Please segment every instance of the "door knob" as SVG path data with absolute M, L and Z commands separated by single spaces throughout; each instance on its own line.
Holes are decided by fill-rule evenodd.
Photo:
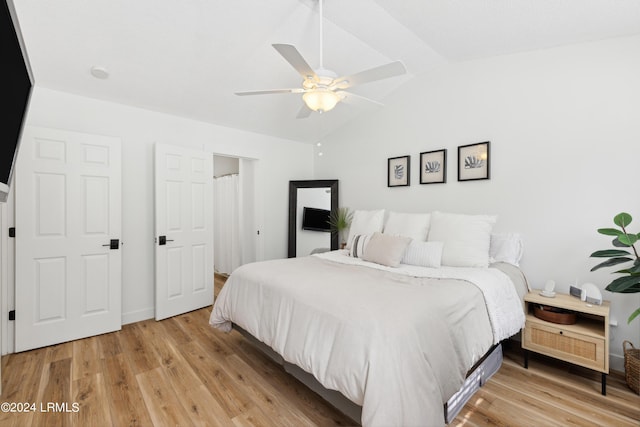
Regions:
M 116 250 L 119 249 L 119 239 L 111 239 L 109 244 L 105 244 L 101 246 L 105 247 L 109 247 L 111 251 L 112 250 Z
M 159 236 L 159 245 L 166 245 L 167 242 L 171 242 L 175 240 L 169 239 L 167 239 L 166 236 Z

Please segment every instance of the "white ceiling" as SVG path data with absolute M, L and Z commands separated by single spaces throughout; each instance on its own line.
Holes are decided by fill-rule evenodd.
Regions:
M 332 111 L 304 119 L 295 118 L 302 103 L 300 95 L 286 94 L 238 97 L 234 91 L 299 87 L 300 75 L 271 47 L 272 43 L 294 44 L 312 67 L 319 66 L 319 33 L 317 0 L 13 0 L 36 83 L 41 86 L 298 141 L 312 142 L 372 108 L 340 104 Z M 404 61 L 408 75 L 351 88 L 351 92 L 383 102 L 387 95 L 415 76 L 446 63 L 640 33 L 640 0 L 324 0 L 324 66 L 343 76 L 396 60 Z M 91 77 L 90 69 L 94 65 L 106 67 L 111 74 L 107 80 Z

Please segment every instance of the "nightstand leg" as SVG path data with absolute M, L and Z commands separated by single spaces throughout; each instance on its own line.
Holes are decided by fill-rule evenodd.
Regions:
M 528 369 L 528 364 L 529 354 L 528 350 L 525 349 L 524 352 L 524 368 L 527 369 Z
M 601 380 L 601 393 L 602 395 L 606 395 L 606 377 L 607 377 L 605 373 L 602 373 Z

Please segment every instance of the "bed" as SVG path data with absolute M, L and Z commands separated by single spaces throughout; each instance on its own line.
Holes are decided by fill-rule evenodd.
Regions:
M 462 388 L 469 373 L 487 355 L 493 354 L 501 341 L 519 332 L 524 323 L 522 298 L 526 292 L 526 281 L 520 270 L 512 264 L 497 262 L 485 267 L 429 266 L 401 263 L 389 265 L 353 255 L 358 246 L 352 238 L 351 248 L 298 258 L 267 261 L 244 265 L 232 273 L 217 298 L 210 319 L 210 325 L 228 333 L 235 325 L 270 348 L 286 362 L 309 374 L 327 390 L 336 390 L 361 409 L 360 421 L 364 426 L 415 425 L 442 425 L 450 420 L 445 407 Z M 367 251 L 372 252 L 375 243 L 372 238 Z

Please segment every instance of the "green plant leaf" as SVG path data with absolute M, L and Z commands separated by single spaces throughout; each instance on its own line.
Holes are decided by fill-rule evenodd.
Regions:
M 638 237 L 636 235 L 632 234 L 624 234 L 618 237 L 618 238 L 620 242 L 629 246 L 633 245 L 638 241 Z
M 621 293 L 639 293 L 640 291 L 640 284 L 637 284 L 627 289 L 623 292 Z
M 620 227 L 625 227 L 631 223 L 632 219 L 631 215 L 625 212 L 619 214 L 614 217 L 614 223 Z
M 634 264 L 631 268 L 629 268 L 617 271 L 615 273 L 632 275 L 636 275 L 636 274 L 640 275 L 640 265 L 638 265 Z
M 628 251 L 622 250 L 608 249 L 610 250 L 603 250 L 594 252 L 589 256 L 592 257 L 615 257 L 627 255 L 631 255 Z
M 632 287 L 618 293 L 625 294 L 631 294 L 640 292 L 640 285 L 635 285 L 637 286 Z
M 617 229 L 609 228 L 601 228 L 596 231 L 601 234 L 615 236 L 619 236 L 625 233 Z
M 333 210 L 330 214 L 328 222 L 332 231 L 336 232 L 340 232 L 350 226 L 352 220 L 353 214 L 347 207 L 341 207 L 336 210 Z
M 615 247 L 630 247 L 630 245 L 623 244 L 618 238 L 619 237 L 617 237 L 612 240 L 612 245 Z
M 618 292 L 621 293 L 639 293 L 640 291 L 640 284 L 638 284 L 631 286 L 632 287 L 625 289 L 624 291 Z
M 632 260 L 631 258 L 621 257 L 615 257 L 601 263 L 593 267 L 590 271 L 594 271 L 603 267 L 607 267 L 627 262 Z
M 639 308 L 636 310 L 629 316 L 628 321 L 627 323 L 630 324 L 639 314 L 640 316 L 640 308 Z
M 612 281 L 605 289 L 611 292 L 622 293 L 631 293 L 640 292 L 640 276 L 623 276 Z

